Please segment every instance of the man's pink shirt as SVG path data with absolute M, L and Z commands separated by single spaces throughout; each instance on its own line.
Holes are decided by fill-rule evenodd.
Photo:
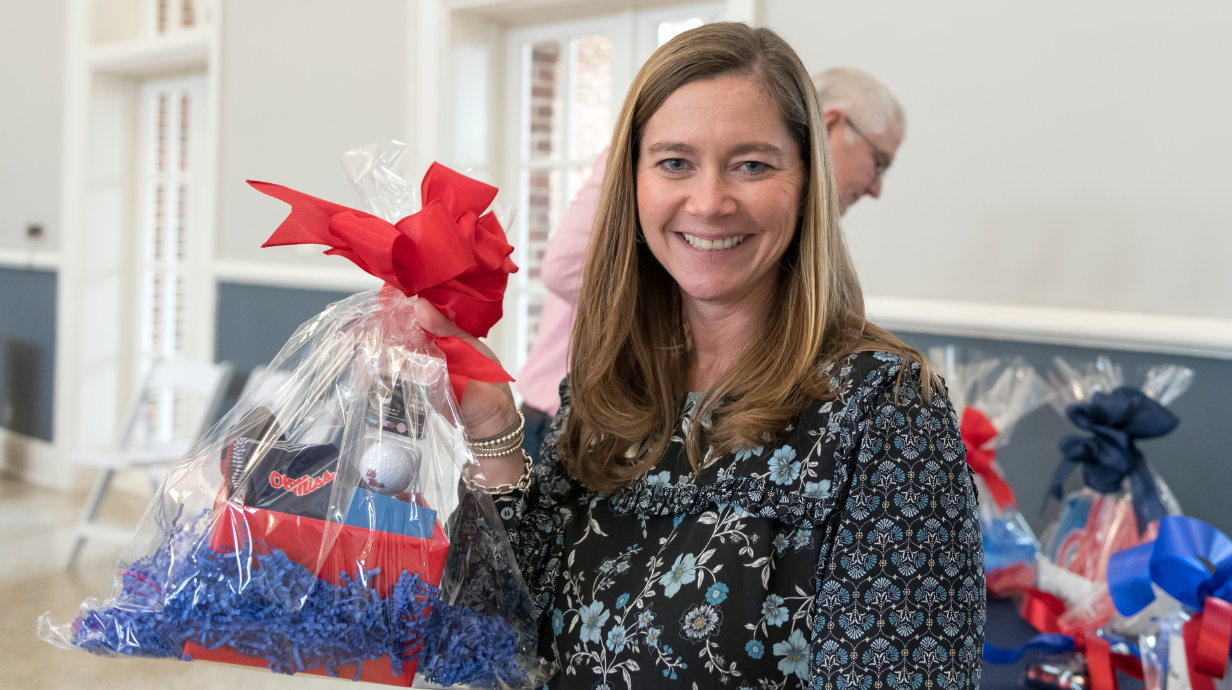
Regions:
M 567 374 L 569 340 L 580 290 L 580 283 L 602 183 L 608 151 L 604 149 L 597 158 L 587 181 L 578 192 L 549 243 L 542 263 L 541 276 L 548 293 L 540 318 L 537 335 L 524 366 L 518 376 L 517 386 L 527 405 L 553 416 L 559 408 L 559 384 Z

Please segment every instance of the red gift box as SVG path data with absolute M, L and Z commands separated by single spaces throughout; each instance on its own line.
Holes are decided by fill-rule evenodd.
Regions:
M 417 575 L 432 586 L 439 586 L 449 545 L 441 526 L 436 524 L 432 539 L 421 539 L 266 510 L 225 503 L 216 507 L 210 546 L 218 551 L 234 551 L 239 544 L 251 543 L 252 555 L 263 555 L 280 548 L 288 557 L 334 585 L 341 585 L 344 572 L 354 580 L 364 571 L 380 568 L 379 573 L 369 578 L 369 585 L 382 597 L 387 597 L 404 570 Z M 364 661 L 358 680 L 404 687 L 411 686 L 418 659 L 404 663 L 400 674 L 394 675 L 389 657 Z M 267 660 L 239 653 L 228 644 L 211 650 L 188 641 L 183 650 L 190 658 L 257 667 L 268 667 Z M 336 668 L 339 678 L 355 678 L 356 664 L 348 664 Z M 328 675 L 323 663 L 302 671 L 314 675 Z M 412 648 L 407 657 L 419 651 Z

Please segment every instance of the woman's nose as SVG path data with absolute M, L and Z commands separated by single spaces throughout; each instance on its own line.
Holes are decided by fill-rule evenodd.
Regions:
M 686 212 L 707 223 L 712 222 L 723 216 L 734 212 L 736 208 L 736 203 L 728 188 L 727 181 L 719 171 L 708 171 L 699 176 L 686 205 Z

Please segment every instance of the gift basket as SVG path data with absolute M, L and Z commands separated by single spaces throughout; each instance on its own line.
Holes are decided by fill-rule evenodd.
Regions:
M 1059 445 L 1063 456 L 1050 485 L 1050 495 L 1060 500 L 1059 512 L 1043 534 L 1041 555 L 1037 563 L 1038 589 L 1058 600 L 1056 622 L 1043 625 L 1037 620 L 1028 620 L 1039 628 L 1054 627 L 1063 632 L 1090 632 L 1112 621 L 1115 611 L 1107 592 L 1106 578 L 1109 555 L 1154 539 L 1160 518 L 1180 513 L 1179 505 L 1164 482 L 1147 463 L 1135 441 L 1167 435 L 1180 421 L 1165 407 L 1186 391 L 1194 375 L 1191 369 L 1176 365 L 1161 365 L 1150 368 L 1140 389 L 1126 386 L 1121 368 L 1103 356 L 1077 369 L 1059 357 L 1048 377 L 1057 395 L 1052 404 L 1085 434 L 1065 437 Z M 1084 487 L 1063 496 L 1063 483 L 1076 468 L 1081 467 Z
M 1232 539 L 1205 522 L 1184 516 L 1165 516 L 1159 521 L 1157 539 L 1111 555 L 1108 566 L 1109 593 L 1119 612 L 1125 617 L 1141 617 L 1164 600 L 1170 600 L 1173 606 L 1165 605 L 1157 615 L 1151 617 L 1154 628 L 1139 638 L 1146 687 L 1150 690 L 1229 690 L 1232 686 L 1232 665 L 1229 658 L 1232 639 Z
M 1005 479 L 997 460 L 997 449 L 1006 445 L 1017 422 L 1049 401 L 1053 394 L 1050 388 L 1031 366 L 1019 358 L 1004 364 L 998 359 L 973 356 L 962 362 L 955 347 L 930 349 L 930 359 L 946 381 L 950 398 L 960 419 L 960 433 L 966 447 L 966 458 L 974 473 L 979 497 L 979 511 L 987 589 L 992 596 L 1009 596 L 1034 586 L 1036 557 L 1039 545 L 1035 535 L 1018 509 L 1013 490 Z
M 320 243 L 386 282 L 384 287 L 339 301 L 299 328 L 266 369 L 254 399 L 242 400 L 174 466 L 117 564 L 114 585 L 106 600 L 86 600 L 75 619 L 59 623 L 44 613 L 38 633 L 52 644 L 107 655 L 207 660 L 404 686 L 419 678 L 445 686 L 539 687 L 552 671 L 537 655 L 537 618 L 508 541 L 459 421 L 458 401 L 468 380 L 508 381 L 507 373 L 461 339 L 432 335 L 416 324 L 414 300 L 427 299 L 463 329 L 480 338 L 499 320 L 507 275 L 515 270 L 500 221 L 487 211 L 498 190 L 434 163 L 417 188 L 406 179 L 406 146 L 393 142 L 348 152 L 343 165 L 373 214 L 324 201 L 274 184 L 252 182 L 253 187 L 293 207 L 266 245 Z

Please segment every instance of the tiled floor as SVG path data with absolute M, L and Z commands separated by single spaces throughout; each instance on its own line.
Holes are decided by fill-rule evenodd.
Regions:
M 345 688 L 344 681 L 306 676 L 286 677 L 264 671 L 204 662 L 95 657 L 79 650 L 61 650 L 41 640 L 35 635 L 38 617 L 48 610 L 58 624 L 70 623 L 82 602 L 89 597 L 105 598 L 109 590 L 119 546 L 89 544 L 75 573 L 65 573 L 63 565 L 84 496 L 49 490 L 0 476 L 0 688 L 7 690 L 95 690 L 135 690 L 289 688 L 308 690 L 316 688 Z M 135 525 L 144 509 L 144 501 L 116 492 L 103 514 L 104 519 L 115 524 Z

